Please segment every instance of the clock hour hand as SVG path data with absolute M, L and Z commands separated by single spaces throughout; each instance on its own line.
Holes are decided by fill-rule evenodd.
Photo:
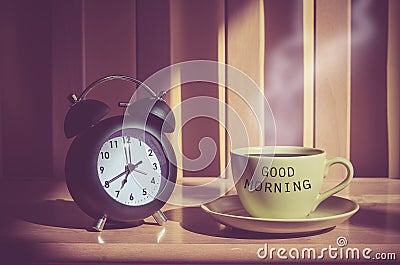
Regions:
M 125 185 L 127 183 L 127 179 L 129 175 L 129 172 L 127 172 L 125 177 L 122 182 L 120 189 L 121 191 L 122 189 Z

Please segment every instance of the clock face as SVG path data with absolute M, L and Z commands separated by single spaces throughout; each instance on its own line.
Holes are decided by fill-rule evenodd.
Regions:
M 163 175 L 168 172 L 165 154 L 158 140 L 150 134 L 139 129 L 125 129 L 123 136 L 121 131 L 110 136 L 103 144 L 98 154 L 97 161 L 97 169 L 98 177 L 103 188 L 111 198 L 120 203 L 129 206 L 139 206 L 147 204 L 154 200 L 161 187 Z

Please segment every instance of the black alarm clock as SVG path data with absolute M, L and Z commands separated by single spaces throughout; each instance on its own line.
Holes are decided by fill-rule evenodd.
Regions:
M 172 111 L 163 99 L 165 93 L 158 96 L 145 84 L 132 77 L 120 75 L 112 75 L 100 79 L 89 85 L 78 98 L 74 93 L 70 97 L 72 104 L 65 118 L 64 125 L 64 131 L 67 138 L 75 137 L 68 151 L 65 164 L 65 172 L 67 187 L 76 204 L 88 215 L 96 220 L 93 228 L 97 231 L 102 231 L 107 220 L 117 223 L 133 223 L 138 220 L 142 220 L 152 215 L 160 226 L 167 219 L 160 210 L 171 195 L 176 181 L 176 158 L 171 144 L 163 134 L 173 132 L 175 127 L 175 121 Z M 105 118 L 111 109 L 103 102 L 91 99 L 85 99 L 86 95 L 95 87 L 101 83 L 116 79 L 128 81 L 146 89 L 152 97 L 138 100 L 130 105 L 126 103 L 120 103 L 120 107 L 129 107 L 125 114 L 130 116 L 126 120 L 123 115 Z

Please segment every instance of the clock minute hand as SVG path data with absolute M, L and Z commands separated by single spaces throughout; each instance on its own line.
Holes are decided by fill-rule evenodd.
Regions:
M 131 147 L 130 143 L 130 139 L 129 137 L 127 142 L 124 135 L 123 137 L 122 135 L 122 139 L 124 143 L 124 147 L 125 159 L 127 165 L 132 164 L 131 148 L 129 147 Z M 130 136 L 125 136 L 128 137 Z
M 121 173 L 118 175 L 107 181 L 109 184 L 113 182 L 118 179 L 125 174 L 129 173 L 129 169 L 127 167 L 126 170 Z

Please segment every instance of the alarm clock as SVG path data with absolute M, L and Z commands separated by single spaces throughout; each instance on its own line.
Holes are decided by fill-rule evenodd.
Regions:
M 93 228 L 97 231 L 102 231 L 107 220 L 114 223 L 134 223 L 152 215 L 160 226 L 167 220 L 161 209 L 171 195 L 176 181 L 176 159 L 172 146 L 164 134 L 173 132 L 175 127 L 175 121 L 173 113 L 164 100 L 165 92 L 158 96 L 145 84 L 132 77 L 120 75 L 112 75 L 101 78 L 89 85 L 78 98 L 74 93 L 70 97 L 71 104 L 64 121 L 64 131 L 67 138 L 75 138 L 70 146 L 66 157 L 65 168 L 66 184 L 71 195 L 76 204 L 88 215 L 96 220 Z M 86 99 L 87 94 L 99 84 L 116 79 L 135 83 L 139 88 L 144 87 L 151 97 L 141 99 L 131 104 L 127 103 L 119 103 L 120 107 L 129 107 L 124 114 L 130 116 L 125 120 L 123 115 L 105 118 L 111 109 L 103 102 L 98 100 Z

